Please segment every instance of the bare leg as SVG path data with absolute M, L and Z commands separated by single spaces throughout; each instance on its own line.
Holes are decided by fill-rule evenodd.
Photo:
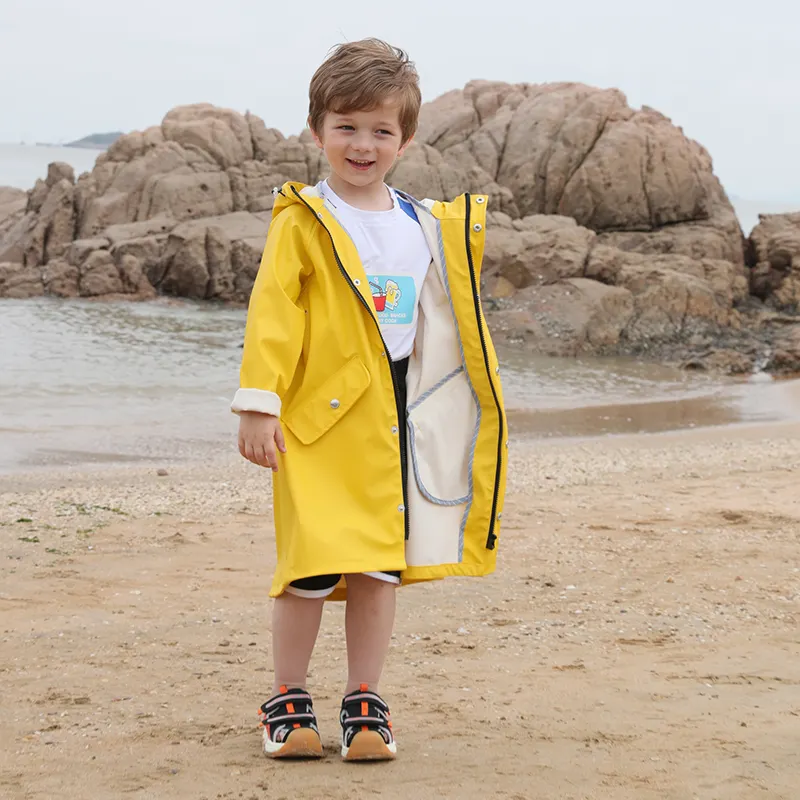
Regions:
M 293 688 L 305 688 L 309 664 L 320 626 L 324 602 L 324 598 L 304 598 L 286 592 L 274 600 L 273 612 L 272 635 L 274 674 L 273 694 L 277 694 L 282 686 Z
M 382 580 L 359 574 L 346 575 L 348 594 L 346 613 L 346 633 L 348 660 L 348 672 L 347 693 L 357 690 L 361 684 L 367 684 L 372 692 L 376 692 L 387 655 L 394 624 L 396 603 L 396 585 Z

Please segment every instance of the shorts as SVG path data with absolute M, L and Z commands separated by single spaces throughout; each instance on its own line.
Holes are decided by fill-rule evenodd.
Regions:
M 391 362 L 395 375 L 397 411 L 400 431 L 404 435 L 400 435 L 401 466 L 404 501 L 407 508 L 406 488 L 407 471 L 406 438 L 404 434 L 407 420 L 407 399 L 406 380 L 409 358 Z M 341 574 L 330 574 L 308 577 L 293 581 L 285 590 L 290 593 L 298 596 L 310 598 L 319 598 L 326 597 L 331 594 L 341 578 Z M 371 577 L 391 583 L 400 585 L 400 571 L 376 571 L 363 573 Z

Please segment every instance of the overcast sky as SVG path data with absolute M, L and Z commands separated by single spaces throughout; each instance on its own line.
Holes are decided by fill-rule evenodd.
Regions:
M 156 123 L 174 105 L 202 101 L 256 113 L 287 134 L 301 131 L 307 111 L 307 85 L 312 73 L 334 43 L 375 35 L 409 50 L 421 74 L 424 98 L 429 100 L 476 77 L 516 82 L 581 81 L 600 87 L 621 87 L 634 107 L 644 104 L 657 108 L 709 149 L 728 193 L 754 199 L 792 202 L 800 199 L 800 8 L 798 0 L 670 0 L 564 0 L 548 3 L 525 0 L 401 0 L 384 4 L 376 0 L 107 0 L 0 0 L 0 142 L 67 141 L 92 132 L 141 129 Z

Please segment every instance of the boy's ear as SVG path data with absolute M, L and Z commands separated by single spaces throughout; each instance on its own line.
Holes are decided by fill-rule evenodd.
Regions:
M 405 142 L 400 148 L 397 155 L 398 157 L 402 156 L 406 149 L 414 140 L 414 136 L 413 136 Z
M 319 149 L 323 149 L 324 147 L 322 139 L 318 135 L 312 126 L 310 116 L 307 120 L 307 124 L 312 135 L 313 140 Z

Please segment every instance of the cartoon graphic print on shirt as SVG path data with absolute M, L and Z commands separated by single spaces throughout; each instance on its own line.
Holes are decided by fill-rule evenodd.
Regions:
M 373 300 L 380 324 L 409 325 L 413 323 L 416 304 L 416 285 L 413 277 L 405 276 L 368 275 Z

